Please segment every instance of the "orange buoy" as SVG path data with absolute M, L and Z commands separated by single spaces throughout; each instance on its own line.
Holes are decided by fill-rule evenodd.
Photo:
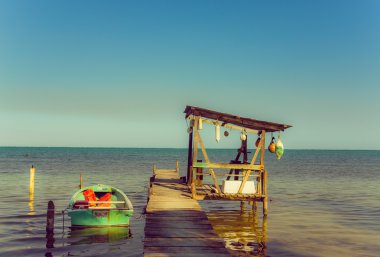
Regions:
M 261 139 L 261 137 L 258 137 L 255 143 L 255 146 L 258 147 L 260 143 Z
M 274 141 L 275 139 L 273 136 L 271 142 L 268 147 L 269 152 L 274 153 L 276 150 L 276 145 Z

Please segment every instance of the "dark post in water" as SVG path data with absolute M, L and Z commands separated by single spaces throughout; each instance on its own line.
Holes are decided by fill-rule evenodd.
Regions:
M 48 203 L 47 216 L 46 231 L 49 232 L 53 232 L 54 230 L 54 222 L 55 206 L 53 202 L 53 201 L 50 200 Z

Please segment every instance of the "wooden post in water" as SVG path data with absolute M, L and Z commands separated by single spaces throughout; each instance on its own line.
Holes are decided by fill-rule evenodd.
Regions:
M 267 194 L 267 171 L 265 170 L 261 171 L 260 170 L 260 174 L 262 172 L 262 192 L 264 195 L 262 202 L 263 200 L 263 215 L 266 216 L 267 216 L 268 203 L 267 202 L 268 197 Z M 265 145 L 266 131 L 264 130 L 262 130 L 261 137 L 261 146 L 260 163 L 261 167 L 264 167 L 264 161 L 265 149 Z
M 180 161 L 176 160 L 176 171 L 179 176 L 179 162 Z
M 266 253 L 266 249 L 267 235 L 267 216 L 264 216 L 262 222 L 262 242 L 264 249 L 264 253 Z M 264 256 L 266 256 L 265 254 Z
M 249 201 L 249 204 L 252 205 L 252 211 L 255 212 L 257 211 L 257 201 Z
M 55 206 L 53 202 L 54 201 L 49 201 L 48 204 L 47 214 L 46 229 L 46 248 L 49 249 L 55 248 L 54 247 L 54 241 L 55 243 L 54 234 L 54 224 Z M 48 250 L 45 255 L 46 256 L 52 256 L 50 250 Z
M 240 208 L 242 214 L 245 210 L 245 202 L 244 201 L 240 201 Z
M 264 185 L 263 189 L 264 193 L 263 206 L 263 215 L 266 216 L 267 216 L 268 207 L 268 203 L 267 188 L 267 172 L 265 169 L 263 172 L 263 187 Z
M 83 177 L 81 173 L 80 176 L 80 181 L 79 188 L 82 189 L 83 187 Z
M 35 178 L 34 180 L 35 174 L 35 169 L 33 165 L 32 165 L 30 169 L 30 179 L 29 192 L 30 196 L 33 196 L 34 194 L 34 184 Z
M 29 194 L 29 202 L 28 204 L 30 213 L 34 213 L 34 184 L 35 178 L 34 180 L 35 174 L 35 169 L 33 165 L 32 165 L 30 169 L 30 177 Z
M 54 202 L 50 200 L 48 203 L 47 216 L 46 227 L 46 231 L 49 232 L 53 232 L 54 230 L 54 223 L 55 207 Z

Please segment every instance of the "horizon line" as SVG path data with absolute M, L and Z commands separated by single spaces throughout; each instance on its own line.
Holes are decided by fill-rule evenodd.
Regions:
M 0 148 L 76 148 L 103 149 L 177 149 L 179 150 L 188 149 L 188 147 L 134 147 L 136 146 L 128 147 L 106 146 L 0 146 Z M 285 150 L 314 150 L 319 151 L 317 150 L 334 151 L 380 151 L 380 149 L 342 149 L 344 148 L 337 149 L 333 148 L 329 149 L 317 148 L 288 148 Z M 206 149 L 219 150 L 236 150 L 236 148 L 214 148 L 211 147 Z

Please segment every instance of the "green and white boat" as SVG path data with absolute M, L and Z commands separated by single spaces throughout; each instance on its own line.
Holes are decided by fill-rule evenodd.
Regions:
M 68 208 L 68 214 L 71 218 L 71 225 L 75 227 L 79 226 L 86 227 L 121 226 L 129 226 L 130 218 L 133 214 L 133 207 L 127 196 L 120 190 L 114 187 L 99 184 L 96 185 L 85 187 L 76 192 L 71 199 Z

